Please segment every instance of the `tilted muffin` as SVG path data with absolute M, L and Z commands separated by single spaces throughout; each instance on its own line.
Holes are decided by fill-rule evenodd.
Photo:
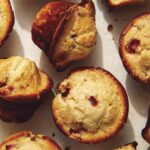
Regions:
M 0 46 L 2 45 L 5 40 L 6 40 L 8 36 L 11 31 L 14 24 L 14 16 L 11 5 L 9 0 L 1 0 L 0 3 L 0 11 L 1 9 L 0 13 L 1 11 L 0 24 Z
M 46 54 L 51 62 L 56 68 L 56 69 L 60 71 L 66 68 L 70 63 L 70 62 L 85 58 L 91 52 L 92 48 L 96 41 L 96 36 L 95 13 L 95 9 L 92 0 L 88 0 L 79 4 L 61 1 L 54 2 L 50 2 L 43 7 L 39 12 L 36 17 L 32 27 L 32 38 L 35 44 L 37 44 Z
M 0 70 L 1 74 L 0 79 L 0 118 L 4 120 L 9 122 L 12 121 L 17 122 L 21 122 L 25 121 L 31 117 L 36 109 L 40 104 L 43 100 L 43 99 L 50 91 L 52 87 L 52 80 L 44 73 L 38 69 L 35 63 L 24 57 L 16 56 L 5 59 L 0 59 Z
M 150 142 L 150 107 L 149 105 L 148 116 L 147 122 L 145 127 L 142 131 L 142 136 L 149 144 Z
M 129 5 L 136 4 L 141 4 L 145 2 L 145 0 L 108 0 L 109 6 L 112 8 L 116 8 L 117 7 Z
M 119 148 L 113 150 L 136 150 L 136 148 L 138 144 L 137 142 L 134 142 L 130 143 L 126 145 Z
M 136 79 L 144 83 L 150 83 L 150 43 L 149 39 L 150 33 L 149 27 L 150 29 L 150 13 L 146 13 L 134 19 L 123 31 L 120 38 L 120 45 L 119 43 L 120 49 L 120 55 L 123 63 L 125 67 L 131 76 Z
M 95 143 L 107 140 L 118 132 L 123 126 L 126 121 L 128 113 L 128 101 L 126 93 L 124 89 L 117 79 L 112 75 L 108 72 L 104 70 L 99 68 L 89 67 L 79 68 L 71 72 L 69 76 L 63 81 L 58 85 L 58 90 L 59 92 L 54 99 L 52 105 L 52 110 L 55 122 L 58 127 L 63 133 L 67 135 L 71 138 L 75 139 L 81 142 L 90 143 Z
M 5 140 L 5 141 L 0 144 L 0 150 L 61 150 L 61 149 L 57 143 L 48 137 L 44 135 L 35 134 L 30 131 L 24 131 L 22 132 L 17 133 L 13 135 L 12 135 Z

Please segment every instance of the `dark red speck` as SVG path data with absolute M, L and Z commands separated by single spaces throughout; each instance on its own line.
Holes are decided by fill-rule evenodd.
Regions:
M 136 53 L 136 50 L 137 48 L 140 44 L 140 40 L 136 39 L 132 39 L 129 43 L 127 49 L 129 53 Z
M 98 103 L 98 102 L 94 96 L 91 96 L 88 98 L 92 106 L 96 106 Z
M 13 145 L 6 145 L 6 150 L 10 150 L 16 146 Z

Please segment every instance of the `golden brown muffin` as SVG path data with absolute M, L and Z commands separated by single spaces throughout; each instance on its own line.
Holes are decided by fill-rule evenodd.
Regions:
M 18 122 L 22 122 L 28 120 L 33 114 L 38 107 L 42 102 L 45 97 L 50 91 L 52 87 L 52 81 L 46 74 L 39 70 L 35 64 L 35 63 L 24 57 L 16 56 L 5 59 L 0 59 L 0 70 L 1 74 L 0 79 L 0 118 L 5 121 L 12 122 L 10 121 Z
M 119 43 L 120 49 L 120 55 L 123 63 L 126 69 L 133 78 L 144 83 L 150 83 L 150 43 L 149 38 L 150 32 L 149 27 L 150 29 L 150 13 L 146 13 L 134 19 L 123 31 L 120 38 L 120 45 Z
M 133 142 L 131 143 L 130 143 L 122 147 L 115 149 L 113 150 L 136 150 L 136 148 L 138 144 L 137 142 Z
M 30 131 L 24 131 L 22 132 L 17 133 L 13 135 L 12 135 L 5 140 L 5 141 L 1 143 L 3 144 L 0 144 L 0 150 L 61 150 L 61 149 L 57 143 L 48 137 L 43 135 L 35 134 Z
M 9 101 L 17 101 L 21 102 L 34 101 L 32 100 L 36 101 L 40 100 L 40 97 L 45 94 L 45 92 L 49 91 L 49 88 L 50 90 L 52 86 L 52 82 L 51 80 L 46 74 L 39 70 L 35 63 L 24 57 L 16 56 L 5 59 L 0 59 L 0 70 L 1 74 L 0 79 L 0 97 L 5 99 Z
M 81 142 L 90 143 L 95 143 L 107 140 L 117 133 L 123 126 L 127 119 L 128 111 L 128 101 L 126 93 L 124 89 L 117 79 L 113 75 L 106 71 L 100 68 L 88 67 L 83 68 L 79 68 L 71 72 L 69 76 L 63 81 L 58 85 L 58 90 L 59 92 L 54 99 L 52 105 L 52 110 L 55 122 L 58 127 L 63 133 L 72 138 Z
M 109 6 L 112 8 L 124 6 L 128 5 L 137 4 L 141 4 L 145 2 L 145 0 L 108 0 Z
M 148 119 L 145 127 L 142 131 L 142 136 L 149 144 L 150 142 L 150 107 L 149 105 L 148 115 Z
M 56 2 L 51 2 L 47 4 L 41 9 L 37 15 L 32 27 L 32 38 L 35 44 L 36 44 L 41 48 L 42 48 L 47 55 L 51 62 L 56 68 L 56 69 L 61 71 L 62 70 L 66 68 L 70 63 L 70 62 L 85 58 L 91 52 L 92 48 L 96 41 L 96 37 L 95 16 L 95 10 L 93 2 L 91 0 L 87 0 L 87 1 L 80 3 L 82 4 L 77 4 L 73 3 L 60 1 Z
M 11 5 L 9 0 L 1 0 L 0 3 L 0 11 L 1 9 L 0 13 L 1 11 L 0 20 L 0 47 L 3 43 L 7 38 L 13 27 L 14 23 L 14 16 Z

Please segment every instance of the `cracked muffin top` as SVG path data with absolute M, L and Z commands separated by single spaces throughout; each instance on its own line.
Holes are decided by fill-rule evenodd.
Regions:
M 14 15 L 12 10 L 11 5 L 9 0 L 1 0 L 0 3 L 0 46 L 1 46 L 8 36 L 9 33 L 12 29 L 14 22 Z
M 23 131 L 25 132 L 21 132 L 13 135 L 9 137 L 1 144 L 0 145 L 0 150 L 61 150 L 61 149 L 57 144 L 57 143 L 48 137 L 47 137 L 43 135 L 41 135 L 35 134 L 29 131 Z
M 52 84 L 52 80 L 46 74 L 39 70 L 35 63 L 31 61 L 27 58 L 18 56 L 14 56 L 7 59 L 0 59 L 0 70 L 1 74 L 0 79 L 0 98 L 11 101 L 27 102 L 33 100 L 40 100 L 41 96 L 44 94 L 45 94 L 51 90 Z
M 61 82 L 58 86 L 58 93 L 53 101 L 52 108 L 55 121 L 60 130 L 66 134 L 70 137 L 79 141 L 89 143 L 95 143 L 106 140 L 115 134 L 123 125 L 126 120 L 128 112 L 128 102 L 125 90 L 123 88 L 121 85 L 111 74 L 104 70 L 99 68 L 81 68 L 71 72 L 68 78 Z
M 150 25 L 150 13 L 146 13 L 134 19 L 124 30 L 121 35 L 120 40 L 120 54 L 124 65 L 128 72 L 136 79 L 144 83 L 150 83 L 150 43 L 149 39 L 150 35 L 150 29 L 149 31 Z
M 134 142 L 130 143 L 126 145 L 119 148 L 113 150 L 136 150 L 136 148 L 138 144 L 137 142 Z

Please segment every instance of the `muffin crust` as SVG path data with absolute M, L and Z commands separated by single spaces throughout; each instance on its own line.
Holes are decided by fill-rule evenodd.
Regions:
M 15 56 L 7 59 L 0 59 L 0 70 L 1 74 L 0 79 L 0 98 L 5 99 L 9 101 L 26 101 L 24 102 L 35 100 L 40 100 L 40 96 L 44 95 L 52 86 L 52 81 L 46 74 L 41 71 L 36 67 L 35 63 L 24 57 L 19 56 Z
M 0 18 L 0 47 L 6 39 L 7 39 L 8 35 L 12 30 L 14 23 L 14 13 L 13 13 L 11 5 L 9 0 L 1 0 L 0 3 L 0 13 L 1 11 Z
M 15 56 L 5 59 L 0 59 L 0 70 L 1 74 L 0 79 L 0 117 L 3 121 L 8 122 L 14 122 L 19 123 L 24 122 L 30 119 L 36 110 L 41 104 L 46 96 L 51 90 L 53 84 L 52 80 L 48 77 L 48 75 L 43 72 L 37 67 L 35 63 L 24 57 L 19 56 Z
M 54 119 L 59 129 L 64 133 L 70 137 L 77 140 L 81 142 L 90 143 L 95 143 L 100 142 L 106 140 L 111 137 L 119 131 L 123 126 L 127 118 L 128 110 L 128 102 L 126 93 L 124 89 L 121 85 L 111 74 L 104 70 L 99 68 L 90 68 L 81 68 L 71 72 L 67 79 L 66 79 L 58 85 L 58 90 L 59 92 L 56 96 L 53 101 L 52 107 Z M 119 107 L 116 106 L 121 106 Z
M 120 55 L 123 63 L 125 67 L 130 74 L 134 78 L 144 83 L 150 83 L 150 43 L 148 39 L 149 39 L 150 32 L 149 31 L 150 17 L 150 13 L 146 13 L 134 19 L 123 31 L 120 38 L 120 45 L 119 43 L 120 49 Z
M 32 150 L 30 149 L 35 150 L 61 150 L 61 149 L 58 145 L 58 144 L 48 137 L 47 137 L 43 135 L 41 135 L 35 134 L 30 131 L 23 131 L 25 132 L 20 132 L 11 136 L 5 140 L 1 145 L 0 143 L 0 150 Z

